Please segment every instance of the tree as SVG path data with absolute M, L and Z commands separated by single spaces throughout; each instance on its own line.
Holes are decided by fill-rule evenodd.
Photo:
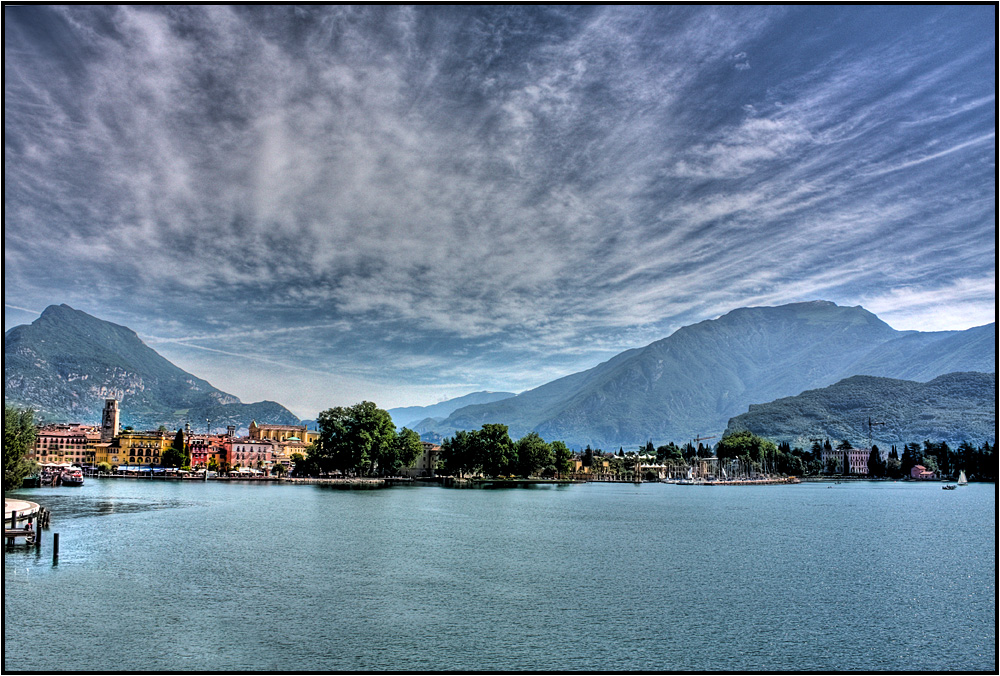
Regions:
M 884 476 L 886 471 L 886 465 L 882 462 L 880 452 L 877 446 L 873 446 L 869 454 L 867 465 L 869 476 L 876 477 Z
M 516 470 L 516 453 L 506 425 L 490 423 L 482 426 L 481 430 L 476 431 L 471 434 L 472 455 L 486 476 L 497 476 L 510 474 Z
M 161 466 L 166 467 L 178 467 L 185 466 L 190 464 L 190 459 L 185 446 L 184 433 L 182 429 L 178 429 L 171 446 L 162 453 L 161 460 Z
M 570 450 L 563 441 L 558 440 L 551 443 L 551 449 L 554 461 L 554 468 L 556 473 L 560 475 L 570 472 L 572 466 L 571 464 L 572 454 Z
M 419 434 L 413 430 L 404 427 L 396 437 L 394 451 L 394 470 L 398 470 L 407 467 L 411 467 L 423 451 L 423 446 Z
M 466 473 L 476 468 L 472 454 L 470 434 L 464 430 L 458 430 L 453 437 L 444 439 L 441 444 L 442 448 L 441 455 L 444 463 L 443 471 L 447 474 L 453 476 L 462 476 Z
M 904 447 L 903 455 L 900 459 L 901 473 L 906 476 L 910 475 L 911 470 L 915 465 L 919 464 L 920 452 L 920 448 L 919 444 L 911 443 L 907 443 Z
M 582 467 L 591 467 L 593 463 L 594 452 L 588 443 L 585 449 L 582 460 Z
M 34 447 L 37 434 L 37 430 L 35 426 L 33 409 L 18 409 L 5 405 L 3 445 L 4 473 L 3 486 L 4 492 L 21 487 L 24 477 L 34 473 L 37 464 L 28 458 L 29 451 Z
M 528 477 L 543 469 L 552 465 L 554 461 L 551 446 L 543 440 L 537 432 L 531 432 L 517 441 L 514 447 L 514 455 L 517 465 L 515 471 L 518 476 Z
M 276 463 L 272 469 L 272 472 L 276 475 L 280 476 L 284 476 L 287 472 L 287 468 L 281 463 Z
M 717 455 L 720 459 L 736 458 L 756 463 L 762 465 L 773 464 L 777 454 L 777 446 L 771 441 L 758 436 L 748 431 L 744 430 L 724 435 L 716 450 Z
M 106 462 L 100 462 L 97 466 L 98 472 L 104 474 L 111 473 L 112 469 L 111 465 Z
M 315 461 L 319 470 L 328 472 L 332 470 L 356 470 L 370 474 L 377 470 L 384 471 L 393 467 L 395 458 L 394 447 L 396 432 L 390 415 L 371 402 L 364 401 L 351 407 L 335 407 L 321 412 L 317 420 L 320 430 L 320 438 L 314 450 L 310 451 L 309 458 Z

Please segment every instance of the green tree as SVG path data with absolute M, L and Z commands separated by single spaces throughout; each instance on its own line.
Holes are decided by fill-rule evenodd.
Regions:
M 542 439 L 538 433 L 534 431 L 518 440 L 514 446 L 514 457 L 516 457 L 516 464 L 515 473 L 520 476 L 526 477 L 536 474 L 541 470 L 552 465 L 554 461 L 551 446 Z
M 272 469 L 272 473 L 280 477 L 285 475 L 287 472 L 287 468 L 281 463 L 276 463 Z
M 507 425 L 490 423 L 483 425 L 481 429 L 471 434 L 472 455 L 486 476 L 494 476 L 507 475 L 516 471 L 517 463 L 514 445 L 509 436 Z
M 309 453 L 310 459 L 314 459 L 319 469 L 328 472 L 335 469 L 344 471 L 351 470 L 367 473 L 391 470 L 395 463 L 395 427 L 389 414 L 371 402 L 364 401 L 351 407 L 335 407 L 321 412 L 317 420 L 320 430 L 320 437 L 315 449 Z
M 413 430 L 404 427 L 396 437 L 395 442 L 394 455 L 395 471 L 403 468 L 412 467 L 415 462 L 423 451 L 423 446 L 419 434 Z
M 594 454 L 593 450 L 588 443 L 585 449 L 582 460 L 582 467 L 591 467 L 593 463 Z
M 443 440 L 441 454 L 443 462 L 443 471 L 447 474 L 453 476 L 462 476 L 477 469 L 474 457 L 469 433 L 464 430 L 458 430 L 454 436 Z
M 757 463 L 763 466 L 774 461 L 777 454 L 777 446 L 771 441 L 745 430 L 724 435 L 716 450 L 717 456 L 721 459 L 735 458 Z
M 111 473 L 112 469 L 111 465 L 106 462 L 100 462 L 97 466 L 98 473 L 106 474 Z
M 20 487 L 25 477 L 35 472 L 37 466 L 28 456 L 35 443 L 37 432 L 34 420 L 34 411 L 30 409 L 18 409 L 5 405 L 3 447 L 4 471 L 3 487 L 5 492 Z
M 183 429 L 178 429 L 171 446 L 162 453 L 161 460 L 161 466 L 166 467 L 182 467 L 190 464 L 190 458 L 186 448 Z
M 886 465 L 882 462 L 880 452 L 877 446 L 873 446 L 869 454 L 869 457 L 867 462 L 868 474 L 872 477 L 881 477 L 886 475 Z
M 555 472 L 560 475 L 570 472 L 572 466 L 571 461 L 572 457 L 572 453 L 565 443 L 558 439 L 550 444 L 553 457 Z

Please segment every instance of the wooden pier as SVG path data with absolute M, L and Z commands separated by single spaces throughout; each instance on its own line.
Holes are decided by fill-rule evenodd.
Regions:
M 41 528 L 48 526 L 50 513 L 44 508 L 33 502 L 4 498 L 4 540 L 7 545 L 15 545 L 18 538 L 24 538 L 27 545 L 36 544 L 39 540 Z

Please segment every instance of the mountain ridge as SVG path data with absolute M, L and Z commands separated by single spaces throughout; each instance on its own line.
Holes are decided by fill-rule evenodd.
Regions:
M 642 444 L 651 439 L 655 441 L 683 441 L 712 432 L 720 436 L 731 418 L 747 410 L 750 405 L 798 394 L 804 390 L 826 386 L 851 375 L 879 347 L 899 341 L 893 348 L 898 354 L 895 368 L 921 369 L 932 377 L 949 371 L 995 371 L 995 352 L 982 339 L 996 330 L 993 323 L 965 331 L 924 333 L 897 331 L 861 306 L 843 307 L 829 301 L 814 301 L 769 307 L 738 308 L 717 318 L 682 327 L 670 335 L 641 348 L 630 349 L 592 368 L 563 377 L 494 404 L 475 405 L 459 409 L 432 430 L 443 437 L 459 429 L 475 429 L 488 422 L 506 423 L 515 437 L 535 430 L 546 439 L 562 439 L 574 446 L 612 447 Z
M 133 330 L 95 317 L 63 304 L 48 306 L 32 324 L 13 327 L 5 333 L 4 348 L 5 403 L 33 408 L 44 420 L 52 422 L 99 421 L 105 398 L 119 398 L 122 424 L 137 427 L 155 427 L 161 424 L 175 429 L 188 421 L 195 426 L 208 419 L 217 426 L 234 425 L 242 430 L 252 418 L 278 424 L 295 424 L 299 419 L 277 402 L 267 401 L 245 404 L 240 399 L 181 369 L 144 344 Z
M 927 382 L 863 375 L 852 376 L 827 387 L 804 391 L 798 395 L 750 406 L 748 411 L 729 420 L 727 432 L 747 430 L 777 442 L 808 448 L 813 438 L 827 438 L 834 441 L 846 439 L 857 447 L 867 446 L 868 429 L 866 424 L 869 418 L 879 424 L 872 429 L 873 442 L 883 447 L 927 440 L 948 442 L 953 447 L 964 441 L 979 445 L 986 441 L 995 442 L 996 416 L 996 373 L 954 372 L 941 375 Z

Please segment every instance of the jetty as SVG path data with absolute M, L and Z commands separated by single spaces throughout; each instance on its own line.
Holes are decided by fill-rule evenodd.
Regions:
M 22 500 L 4 498 L 4 539 L 7 545 L 16 544 L 17 538 L 25 538 L 26 544 L 34 544 L 37 540 L 40 529 L 48 523 L 49 512 L 36 503 Z

